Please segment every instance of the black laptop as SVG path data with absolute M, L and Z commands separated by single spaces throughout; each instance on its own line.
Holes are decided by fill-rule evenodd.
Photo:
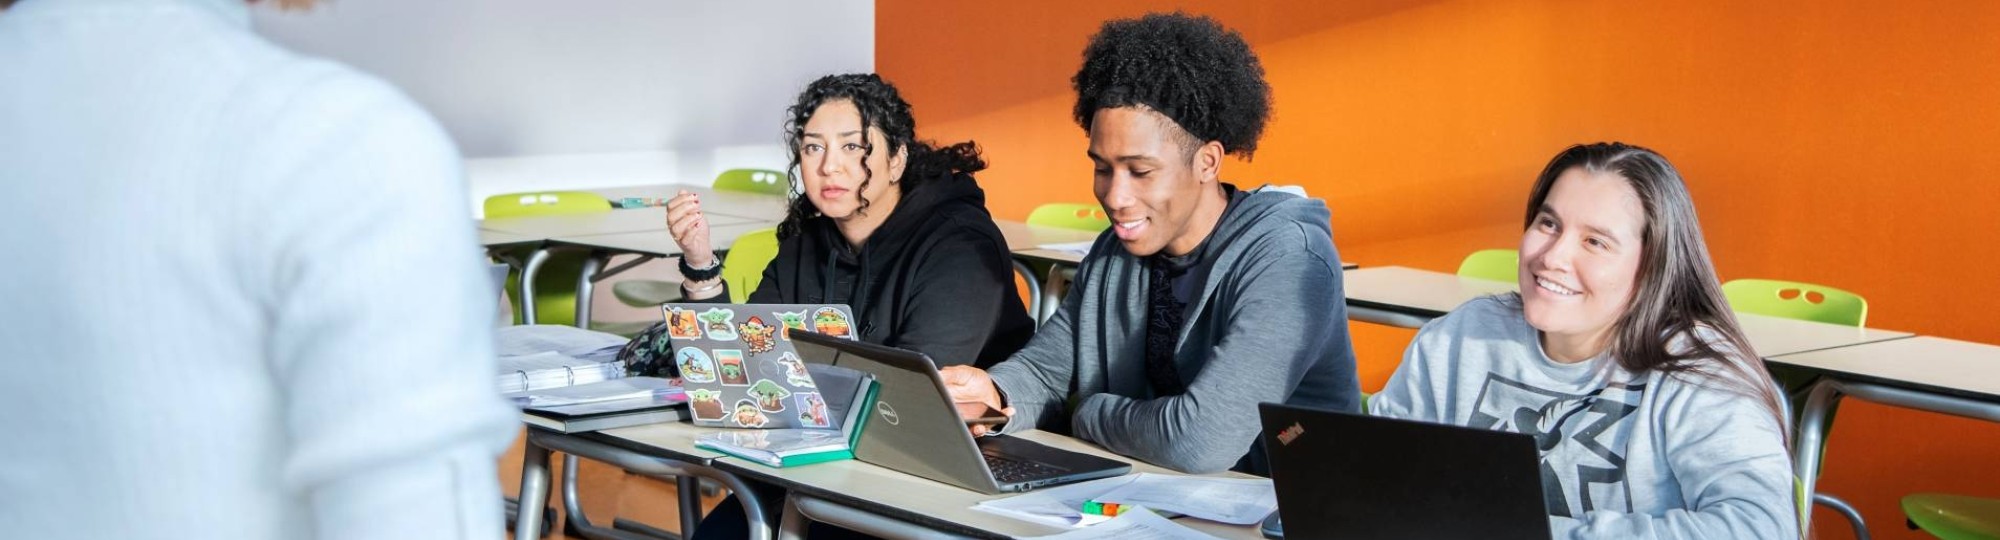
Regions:
M 1368 416 L 1268 403 L 1260 404 L 1264 442 L 1279 503 L 1284 539 L 1462 538 L 1545 540 L 1550 537 L 1537 449 L 1532 435 Z
M 1023 439 L 1002 435 L 973 438 L 949 398 L 935 363 L 922 353 L 794 330 L 792 334 L 794 347 L 806 362 L 837 365 L 874 374 L 881 385 L 873 413 L 854 451 L 857 459 L 901 472 L 989 494 L 1026 491 L 1034 488 L 1126 474 L 1132 467 L 1124 462 L 1056 448 Z

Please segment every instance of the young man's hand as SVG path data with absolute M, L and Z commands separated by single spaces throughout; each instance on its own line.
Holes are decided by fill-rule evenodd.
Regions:
M 950 397 L 962 418 L 968 421 L 968 428 L 974 436 L 982 436 L 997 430 L 1004 422 L 996 424 L 972 423 L 989 417 L 991 411 L 998 411 L 1004 418 L 1010 418 L 1016 413 L 1013 408 L 1003 406 L 999 390 L 984 370 L 966 366 L 948 366 L 940 371 Z

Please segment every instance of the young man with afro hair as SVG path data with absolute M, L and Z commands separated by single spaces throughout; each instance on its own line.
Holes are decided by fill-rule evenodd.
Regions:
M 1340 264 L 1331 237 L 1329 212 L 1322 201 L 1272 189 L 1242 190 L 1220 180 L 1224 156 L 1251 157 L 1270 113 L 1271 101 L 1260 63 L 1240 35 L 1205 17 L 1173 13 L 1110 21 L 1092 38 L 1073 84 L 1077 94 L 1074 117 L 1089 136 L 1095 194 L 1114 224 L 1094 244 L 1058 312 L 1019 353 L 987 370 L 965 367 L 946 368 L 944 376 L 956 402 L 984 402 L 1011 417 L 997 431 L 1064 431 L 1122 454 L 1176 470 L 1199 473 L 1232 469 L 1264 475 L 1257 404 L 1274 402 L 1350 411 L 1359 410 L 1359 391 L 1342 298 Z

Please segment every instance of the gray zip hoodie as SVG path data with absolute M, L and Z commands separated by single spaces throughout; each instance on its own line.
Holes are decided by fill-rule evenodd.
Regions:
M 1273 402 L 1349 411 L 1359 410 L 1355 362 L 1347 327 L 1339 260 L 1332 242 L 1328 211 L 1323 201 L 1262 188 L 1243 199 L 1214 229 L 1202 256 L 1213 259 L 1210 273 L 1191 302 L 1177 341 L 1175 362 L 1188 391 L 1178 396 L 1154 397 L 1146 376 L 1144 356 L 1149 279 L 1145 261 L 1130 254 L 1109 230 L 1098 238 L 1055 317 L 1041 327 L 1026 347 L 988 372 L 1017 414 L 1002 431 L 1064 430 L 1118 453 L 1183 472 L 1204 473 L 1233 468 L 1264 475 L 1263 452 L 1256 446 L 1260 429 L 1257 404 Z

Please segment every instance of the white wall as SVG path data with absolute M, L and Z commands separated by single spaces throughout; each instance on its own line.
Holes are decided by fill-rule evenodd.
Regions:
M 511 190 L 628 185 L 663 182 L 706 183 L 722 169 L 741 166 L 781 168 L 786 164 L 779 138 L 784 110 L 806 83 L 826 73 L 873 71 L 874 7 L 871 0 L 791 1 L 597 0 L 325 0 L 313 12 L 281 12 L 264 5 L 254 9 L 257 30 L 276 41 L 309 54 L 330 57 L 387 79 L 411 95 L 441 121 L 467 157 L 472 161 L 474 197 Z

